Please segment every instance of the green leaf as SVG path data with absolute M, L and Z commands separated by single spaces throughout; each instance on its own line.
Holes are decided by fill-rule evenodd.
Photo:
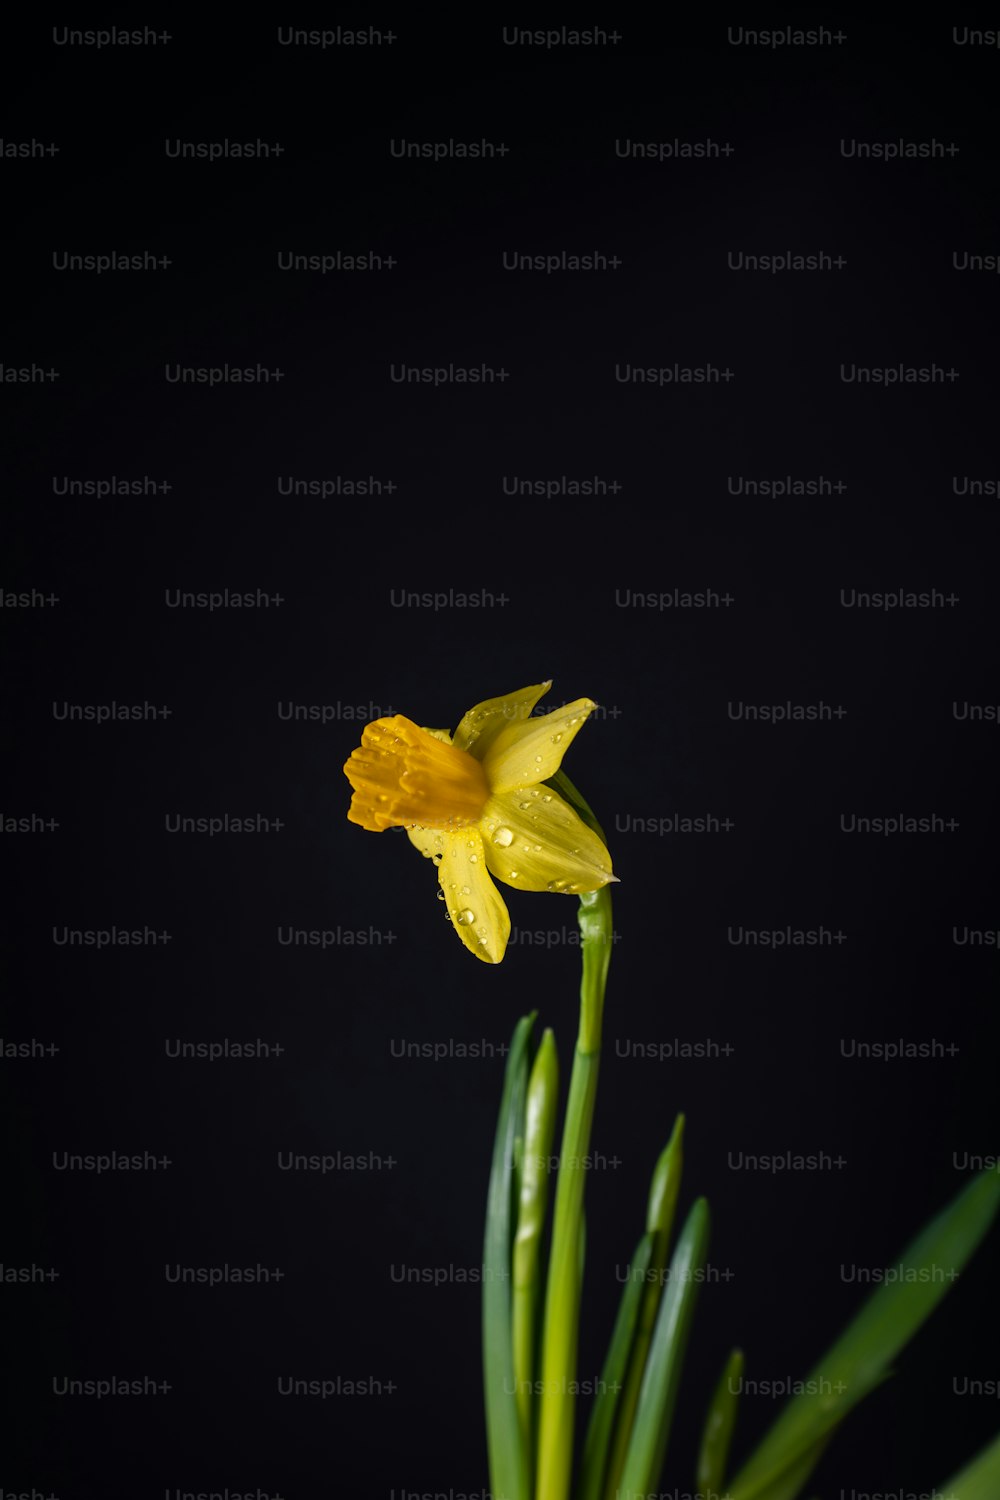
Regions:
M 515 1500 L 531 1500 L 529 1456 L 518 1413 L 514 1367 L 511 1304 L 512 1244 L 512 1196 L 515 1140 L 523 1135 L 529 1047 L 535 1012 L 517 1022 L 506 1066 L 489 1183 L 483 1261 L 482 1329 L 484 1390 L 491 1484 L 494 1493 Z
M 583 1452 L 582 1471 L 578 1500 L 600 1500 L 607 1466 L 608 1452 L 646 1283 L 646 1275 L 653 1247 L 653 1236 L 647 1232 L 640 1241 L 630 1263 L 628 1279 L 624 1287 L 590 1418 Z
M 835 1422 L 827 1433 L 810 1446 L 781 1473 L 754 1492 L 754 1500 L 796 1500 L 819 1461 L 838 1424 Z M 730 1492 L 726 1491 L 726 1500 L 731 1500 Z
M 615 1500 L 619 1492 L 649 1349 L 663 1290 L 664 1278 L 661 1273 L 666 1265 L 683 1168 L 683 1141 L 685 1117 L 680 1113 L 676 1118 L 672 1133 L 654 1168 L 647 1203 L 646 1230 L 654 1239 L 647 1281 L 640 1306 L 639 1318 L 620 1401 L 607 1470 L 604 1494 L 606 1500 Z
M 917 1237 L 852 1322 L 803 1383 L 804 1391 L 793 1397 L 730 1486 L 732 1500 L 762 1500 L 766 1486 L 798 1460 L 889 1374 L 888 1365 L 940 1302 L 991 1225 L 1000 1204 L 1000 1177 L 989 1171 L 972 1180 L 945 1209 Z M 812 1468 L 803 1468 L 800 1484 L 804 1485 Z
M 696 1491 L 703 1495 L 722 1494 L 727 1464 L 738 1408 L 745 1357 L 739 1348 L 731 1352 L 710 1402 L 703 1431 L 697 1466 Z
M 1000 1435 L 973 1460 L 968 1466 L 941 1488 L 941 1493 L 950 1500 L 995 1500 L 1000 1493 Z
M 829 1412 L 824 1424 L 805 1436 L 800 1443 L 781 1454 L 770 1471 L 757 1477 L 749 1490 L 740 1492 L 739 1500 L 795 1500 L 813 1471 L 834 1433 L 851 1408 Z M 855 1400 L 854 1405 L 888 1377 L 884 1376 L 872 1381 Z M 735 1491 L 726 1489 L 726 1500 L 736 1500 Z
M 641 1495 L 658 1489 L 699 1282 L 706 1255 L 709 1224 L 708 1202 L 702 1197 L 695 1202 L 682 1229 L 670 1264 L 668 1285 L 657 1316 L 620 1487 L 621 1494 Z
M 558 1062 L 554 1034 L 547 1028 L 536 1051 L 527 1086 L 520 1170 L 515 1179 L 517 1215 L 512 1254 L 512 1310 L 513 1350 L 516 1402 L 528 1447 L 533 1441 L 535 1406 L 536 1327 L 541 1284 L 540 1251 L 547 1210 L 549 1170 L 558 1103 Z

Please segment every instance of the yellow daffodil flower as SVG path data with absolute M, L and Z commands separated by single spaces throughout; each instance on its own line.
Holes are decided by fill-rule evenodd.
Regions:
M 511 927 L 508 910 L 491 877 L 525 891 L 592 892 L 615 880 L 606 846 L 562 797 L 544 783 L 554 776 L 570 743 L 596 705 L 584 697 L 543 716 L 531 717 L 533 708 L 552 684 L 546 681 L 505 697 L 488 700 L 467 711 L 452 737 L 447 731 L 422 728 L 402 715 L 378 719 L 364 728 L 361 745 L 343 767 L 354 792 L 347 818 L 374 832 L 403 826 L 416 847 L 435 862 L 449 917 L 465 946 L 482 960 L 496 964 L 503 958 Z

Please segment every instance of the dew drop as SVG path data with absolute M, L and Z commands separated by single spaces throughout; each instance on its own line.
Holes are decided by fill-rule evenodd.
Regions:
M 461 889 L 462 890 L 462 894 L 467 895 L 471 894 L 471 888 L 467 885 L 463 885 Z
M 540 852 L 542 847 L 541 844 L 536 843 L 533 847 L 535 853 Z
M 542 756 L 539 754 L 534 757 L 535 762 L 539 765 L 542 761 Z
M 552 743 L 557 745 L 562 742 L 563 737 L 563 733 L 557 733 L 552 736 Z
M 512 869 L 509 873 L 509 879 L 515 879 L 519 878 L 519 873 L 516 869 Z
M 530 807 L 530 802 L 525 801 L 518 804 L 520 810 L 526 810 Z
M 547 803 L 551 802 L 552 799 L 550 794 L 544 794 L 542 798 L 543 802 Z
M 445 901 L 445 896 L 443 891 L 439 888 L 436 893 L 437 899 L 441 901 Z
M 509 847 L 513 841 L 514 836 L 511 830 L 504 826 L 500 826 L 494 832 L 492 836 L 494 843 L 503 848 Z
M 470 863 L 478 863 L 478 854 L 470 854 L 469 859 Z
M 465 908 L 458 911 L 456 919 L 459 924 L 464 926 L 472 924 L 475 920 L 475 914 L 470 908 Z

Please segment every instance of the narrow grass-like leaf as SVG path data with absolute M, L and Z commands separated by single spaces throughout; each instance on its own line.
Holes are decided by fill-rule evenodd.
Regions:
M 1000 1493 L 1000 1435 L 992 1443 L 971 1461 L 969 1465 L 948 1483 L 941 1487 L 941 1493 L 950 1500 L 995 1500 Z
M 696 1491 L 702 1495 L 722 1494 L 728 1459 L 738 1408 L 745 1357 L 739 1348 L 731 1352 L 710 1402 L 703 1431 L 697 1464 Z
M 887 1375 L 890 1362 L 932 1312 L 953 1283 L 991 1225 L 1000 1204 L 1000 1177 L 988 1171 L 973 1179 L 909 1246 L 891 1273 L 803 1383 L 804 1391 L 790 1401 L 730 1487 L 733 1500 L 759 1500 L 765 1485 L 789 1467 Z M 800 1482 L 804 1485 L 810 1471 L 805 1469 Z
M 531 1500 L 529 1452 L 518 1414 L 514 1368 L 511 1305 L 512 1243 L 512 1208 L 515 1139 L 523 1135 L 529 1047 L 535 1012 L 517 1022 L 507 1060 L 489 1184 L 483 1258 L 482 1327 L 484 1392 L 491 1483 L 494 1494 L 514 1500 Z
M 670 1264 L 668 1285 L 659 1310 L 643 1378 L 638 1405 L 620 1487 L 621 1494 L 641 1495 L 658 1489 L 697 1292 L 707 1250 L 709 1217 L 707 1201 L 702 1197 L 695 1202 L 682 1229 Z
M 546 1028 L 536 1053 L 527 1086 L 521 1168 L 516 1180 L 517 1220 L 513 1246 L 512 1313 L 514 1374 L 517 1404 L 529 1451 L 533 1440 L 535 1397 L 535 1340 L 541 1284 L 539 1261 L 548 1197 L 548 1177 L 558 1102 L 558 1060 L 553 1032 Z
M 815 1468 L 839 1424 L 839 1419 L 832 1423 L 829 1431 L 809 1446 L 781 1473 L 769 1481 L 765 1481 L 762 1488 L 754 1491 L 754 1500 L 796 1500 Z M 726 1490 L 726 1500 L 731 1500 L 731 1492 Z
M 850 1405 L 828 1404 L 825 1414 L 818 1416 L 815 1425 L 804 1431 L 800 1439 L 776 1456 L 772 1467 L 755 1475 L 748 1489 L 740 1489 L 739 1494 L 730 1486 L 726 1492 L 727 1500 L 785 1500 L 799 1494 L 835 1431 L 851 1410 L 889 1378 L 891 1371 L 884 1371 L 857 1385 Z
M 578 1489 L 578 1500 L 600 1500 L 603 1491 L 610 1442 L 631 1352 L 653 1246 L 653 1236 L 647 1232 L 640 1241 L 630 1263 L 628 1279 L 623 1290 L 589 1423 L 583 1452 L 581 1480 Z
M 646 1229 L 653 1239 L 648 1278 L 640 1306 L 638 1323 L 617 1414 L 608 1463 L 604 1493 L 607 1500 L 615 1500 L 619 1492 L 649 1349 L 663 1290 L 663 1271 L 667 1262 L 671 1235 L 683 1169 L 683 1141 L 685 1118 L 681 1113 L 676 1119 L 671 1135 L 654 1168 L 647 1204 Z

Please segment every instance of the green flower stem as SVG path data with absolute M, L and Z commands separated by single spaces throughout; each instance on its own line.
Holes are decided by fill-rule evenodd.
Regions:
M 606 889 L 580 896 L 579 926 L 581 931 L 583 967 L 579 1031 L 574 1056 L 560 1157 L 544 1315 L 541 1361 L 541 1388 L 536 1496 L 540 1500 L 565 1500 L 570 1491 L 574 1426 L 577 1343 L 582 1278 L 580 1254 L 586 1167 L 597 1088 L 605 987 L 612 945 L 611 893 Z
M 558 1100 L 558 1062 L 553 1032 L 546 1028 L 535 1057 L 528 1086 L 518 1199 L 518 1217 L 513 1249 L 512 1294 L 513 1354 L 517 1406 L 529 1453 L 532 1440 L 535 1379 L 535 1334 L 540 1286 L 539 1257 L 547 1204 L 549 1161 L 552 1147 Z

